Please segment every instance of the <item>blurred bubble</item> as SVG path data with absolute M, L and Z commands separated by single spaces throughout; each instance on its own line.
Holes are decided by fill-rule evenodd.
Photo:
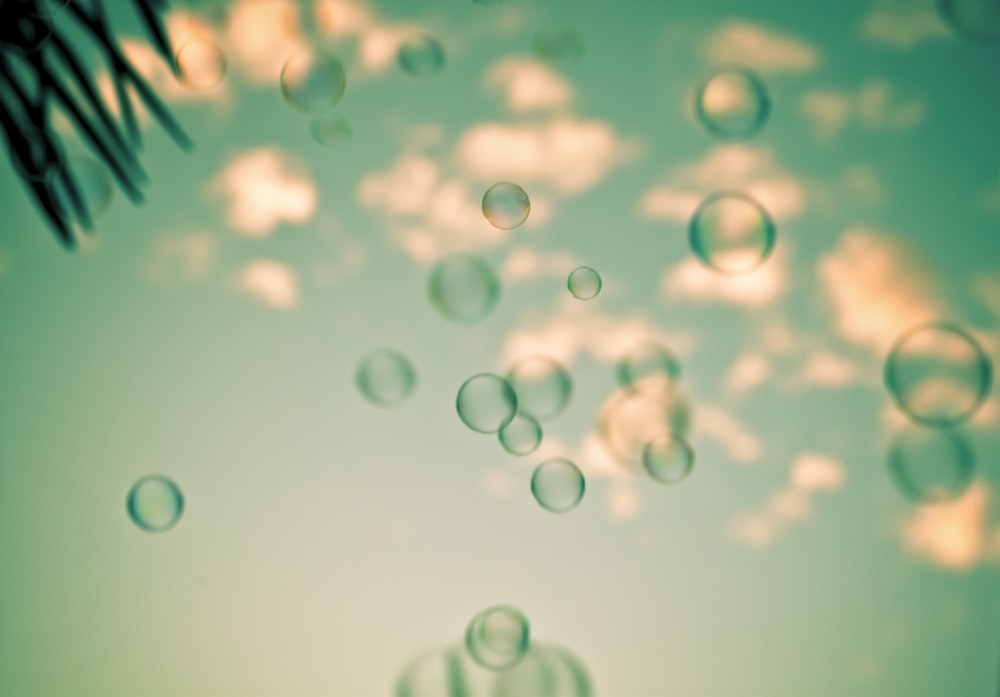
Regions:
M 500 4 L 506 0 L 471 0 L 473 4 L 484 6 Z
M 218 85 L 224 78 L 227 68 L 227 61 L 220 48 L 210 41 L 202 40 L 194 40 L 186 43 L 177 51 L 176 56 L 177 65 L 180 72 L 179 79 L 186 86 L 194 90 L 208 90 Z
M 675 434 L 659 436 L 645 446 L 642 456 L 642 462 L 645 470 L 656 481 L 666 484 L 676 484 L 687 478 L 694 466 L 694 453 L 687 441 Z
M 616 379 L 620 387 L 627 390 L 638 391 L 638 383 L 644 383 L 649 389 L 652 380 L 661 380 L 665 383 L 672 383 L 678 380 L 681 374 L 681 364 L 672 351 L 665 346 L 654 342 L 642 342 L 624 354 L 618 361 L 615 368 Z
M 489 697 L 555 697 L 557 687 L 551 659 L 545 650 L 532 640 L 531 645 L 520 661 L 510 668 L 497 673 L 495 682 Z
M 66 159 L 64 164 L 73 180 L 79 199 L 75 198 L 61 176 L 56 179 L 55 196 L 58 203 L 66 211 L 73 212 L 75 216 L 86 228 L 106 211 L 113 197 L 114 190 L 110 175 L 104 165 L 91 157 L 80 157 L 74 156 Z
M 696 256 L 709 267 L 724 274 L 740 274 L 755 270 L 769 257 L 776 240 L 776 229 L 768 213 L 755 199 L 744 193 L 736 191 L 721 191 L 709 195 L 697 208 L 689 223 L 689 244 Z
M 914 426 L 908 426 L 896 434 L 891 443 L 889 451 L 889 471 L 898 489 L 908 499 L 919 504 L 928 504 L 948 502 L 960 497 L 972 482 L 975 462 L 972 447 L 964 435 L 955 430 L 927 429 Z
M 471 619 L 465 634 L 465 645 L 469 654 L 478 664 L 493 670 L 504 670 L 510 668 L 521 660 L 528 650 L 530 641 L 530 632 L 528 620 L 520 610 L 510 606 L 495 606 L 480 612 Z
M 725 66 L 716 69 L 706 76 L 698 87 L 695 98 L 695 109 L 698 120 L 710 135 L 725 142 L 737 142 L 751 138 L 764 126 L 770 113 L 770 100 L 766 88 L 760 78 L 747 68 L 735 66 Z
M 673 434 L 684 438 L 688 432 L 691 419 L 691 405 L 677 383 L 654 376 L 633 383 L 631 389 L 615 391 L 602 405 L 598 414 L 597 433 L 607 452 L 623 467 L 633 469 L 641 466 L 644 448 L 650 443 Z
M 340 60 L 331 54 L 321 51 L 297 53 L 286 61 L 280 75 L 280 87 L 286 102 L 295 109 L 301 112 L 316 114 L 332 109 L 342 98 L 346 87 L 346 73 Z
M 589 300 L 595 297 L 600 293 L 602 286 L 602 280 L 600 276 L 594 269 L 585 266 L 581 266 L 572 271 L 568 277 L 567 282 L 567 287 L 575 298 L 582 300 Z
M 579 468 L 569 459 L 558 457 L 552 457 L 539 464 L 534 471 L 531 481 L 531 490 L 537 502 L 545 509 L 554 513 L 565 513 L 576 507 L 583 498 L 585 491 L 585 479 Z
M 405 666 L 396 682 L 395 697 L 460 697 L 471 696 L 468 687 L 468 677 L 464 667 L 460 651 L 456 649 L 437 649 L 422 654 Z
M 540 30 L 534 37 L 534 50 L 537 57 L 542 60 L 551 63 L 567 63 L 579 59 L 584 50 L 584 42 L 578 31 L 572 27 L 564 26 Z
M 353 137 L 353 130 L 348 120 L 343 116 L 335 112 L 327 112 L 313 117 L 310 126 L 310 132 L 314 141 L 326 147 L 336 147 L 349 143 Z
M 547 646 L 544 653 L 552 678 L 553 688 L 548 697 L 590 697 L 593 693 L 590 678 L 586 670 L 578 659 L 568 651 L 558 646 Z
M 184 509 L 184 498 L 178 486 L 168 478 L 157 475 L 150 475 L 140 479 L 133 485 L 128 494 L 126 505 L 129 516 L 138 527 L 149 532 L 163 532 L 169 530 L 179 521 Z
M 517 396 L 519 410 L 533 416 L 540 421 L 552 418 L 562 412 L 568 403 L 572 392 L 572 381 L 566 370 L 554 359 L 541 355 L 529 355 L 518 360 L 507 373 L 507 379 Z
M 408 74 L 413 77 L 419 78 L 428 76 L 438 72 L 444 66 L 445 60 L 444 50 L 440 42 L 432 37 L 424 35 L 411 38 L 404 42 L 400 47 L 397 54 L 397 60 L 400 67 Z
M 517 398 L 507 381 L 495 374 L 482 373 L 467 379 L 459 389 L 456 400 L 456 407 L 459 417 L 471 429 L 483 434 L 497 433 L 512 421 L 517 411 Z
M 511 421 L 499 430 L 498 437 L 502 446 L 508 453 L 518 456 L 525 456 L 531 454 L 540 446 L 543 436 L 541 427 L 537 420 L 529 414 L 522 412 L 517 412 Z
M 898 339 L 890 350 L 884 366 L 884 383 L 897 408 L 911 420 L 925 426 L 940 428 L 953 427 L 966 421 L 977 411 L 989 393 L 992 383 L 992 363 L 976 340 L 959 326 L 947 321 L 929 321 L 911 328 Z
M 992 43 L 1000 40 L 1000 0 L 937 0 L 938 11 L 942 19 L 958 34 L 968 39 L 982 43 Z
M 429 284 L 429 295 L 432 303 L 445 318 L 459 323 L 473 323 L 483 318 L 491 312 L 499 298 L 500 288 L 499 282 L 490 266 L 478 256 L 466 253 L 456 253 L 440 259 L 431 270 Z
M 395 350 L 384 349 L 369 354 L 358 366 L 355 376 L 356 385 L 364 397 L 373 405 L 387 407 L 397 405 L 410 396 L 416 385 L 416 372 L 407 357 Z
M 482 203 L 482 211 L 487 220 L 496 228 L 507 230 L 520 226 L 528 217 L 530 210 L 530 201 L 528 196 L 522 188 L 516 184 L 508 182 L 500 182 L 490 187 L 483 196 Z

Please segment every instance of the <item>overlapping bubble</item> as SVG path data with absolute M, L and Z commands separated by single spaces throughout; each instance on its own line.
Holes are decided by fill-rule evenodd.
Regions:
M 517 398 L 513 390 L 504 378 L 490 373 L 481 373 L 467 379 L 460 388 L 456 398 L 456 409 L 461 420 L 471 430 L 486 434 L 497 433 L 510 423 L 517 412 Z
M 658 482 L 665 484 L 676 484 L 687 478 L 693 469 L 695 457 L 694 452 L 686 440 L 678 434 L 672 433 L 660 435 L 645 445 L 642 454 L 642 464 L 648 475 Z
M 310 124 L 310 133 L 314 141 L 325 147 L 331 148 L 345 145 L 353 139 L 353 129 L 349 121 L 339 113 L 330 111 L 314 116 Z
M 185 505 L 185 499 L 179 487 L 169 478 L 158 475 L 150 475 L 140 479 L 131 487 L 126 500 L 126 508 L 129 516 L 138 527 L 149 532 L 164 532 L 175 526 L 182 516 Z
M 470 620 L 465 635 L 465 647 L 469 654 L 479 665 L 494 670 L 505 670 L 519 662 L 526 654 L 530 645 L 530 627 L 526 616 L 517 608 L 506 605 L 499 605 L 484 610 L 478 613 Z
M 536 451 L 542 442 L 543 433 L 540 424 L 534 417 L 527 413 L 519 411 L 510 421 L 498 431 L 498 439 L 502 446 L 508 453 L 518 456 L 526 456 Z
M 619 386 L 626 390 L 637 392 L 643 389 L 652 389 L 654 381 L 662 381 L 666 386 L 677 381 L 681 374 L 681 364 L 675 354 L 666 346 L 657 342 L 645 341 L 634 346 L 620 357 L 615 366 L 615 375 Z

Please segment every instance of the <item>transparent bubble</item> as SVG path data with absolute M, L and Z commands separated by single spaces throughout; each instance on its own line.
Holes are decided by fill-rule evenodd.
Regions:
M 280 87 L 286 102 L 295 109 L 303 113 L 317 114 L 331 109 L 342 99 L 346 86 L 346 73 L 340 60 L 331 54 L 321 51 L 297 53 L 286 61 L 280 75 Z
M 531 480 L 531 490 L 537 502 L 545 509 L 554 513 L 565 513 L 576 507 L 583 498 L 585 491 L 585 479 L 579 468 L 571 461 L 565 458 L 553 457 L 542 462 L 536 467 Z
M 606 450 L 623 468 L 634 469 L 641 466 L 643 451 L 649 443 L 674 434 L 686 438 L 691 420 L 691 407 L 689 401 L 675 382 L 665 380 L 657 375 L 634 383 L 631 389 L 616 391 L 603 403 L 598 414 L 597 433 Z
M 89 230 L 91 222 L 98 218 L 107 210 L 113 197 L 114 190 L 110 174 L 104 165 L 91 157 L 82 157 L 72 156 L 64 162 L 75 185 L 76 198 L 61 176 L 56 179 L 55 194 L 56 200 L 63 209 L 70 213 Z
M 495 374 L 482 373 L 467 379 L 459 389 L 456 400 L 456 407 L 459 417 L 471 429 L 483 434 L 497 433 L 512 421 L 517 411 L 517 398 L 507 381 Z
M 553 686 L 551 692 L 547 693 L 549 697 L 590 697 L 593 693 L 590 677 L 579 659 L 565 649 L 557 646 L 548 646 L 545 650 L 545 656 L 551 671 Z
M 478 664 L 493 670 L 504 670 L 510 668 L 522 659 L 528 650 L 530 641 L 530 632 L 528 620 L 519 609 L 509 606 L 495 606 L 480 612 L 470 620 L 465 636 L 465 645 L 469 654 Z
M 128 513 L 135 524 L 142 529 L 149 532 L 163 532 L 172 528 L 179 520 L 183 512 L 185 503 L 183 495 L 177 485 L 168 478 L 156 474 L 140 478 L 129 491 L 126 504 Z
M 51 17 L 56 15 L 61 11 L 69 4 L 70 0 L 41 0 L 37 2 L 35 15 L 40 16 L 44 16 Z
M 584 42 L 579 32 L 572 27 L 564 26 L 545 29 L 538 32 L 534 39 L 534 50 L 537 57 L 542 60 L 551 63 L 569 63 L 580 58 L 584 50 Z
M 736 142 L 749 139 L 762 129 L 770 114 L 770 99 L 763 82 L 755 73 L 746 68 L 737 66 L 724 66 L 716 69 L 706 76 L 697 88 L 695 99 L 695 112 L 700 123 L 711 136 L 726 142 Z
M 345 145 L 353 139 L 353 130 L 349 121 L 343 116 L 335 112 L 327 112 L 313 117 L 310 126 L 310 132 L 314 141 L 329 148 Z
M 938 0 L 937 5 L 938 11 L 944 22 L 948 25 L 958 34 L 968 39 L 981 43 L 992 43 L 1000 40 L 1000 0 Z
M 537 420 L 542 421 L 555 417 L 564 410 L 568 403 L 572 392 L 572 380 L 564 367 L 550 357 L 535 354 L 520 358 L 508 372 L 506 378 L 517 396 L 519 410 L 534 416 Z
M 180 73 L 179 80 L 188 87 L 195 90 L 206 90 L 214 87 L 221 83 L 227 71 L 227 61 L 221 49 L 212 42 L 204 40 L 194 40 L 186 43 L 177 51 L 176 60 Z
M 508 182 L 500 182 L 490 187 L 483 196 L 482 203 L 482 212 L 491 225 L 497 228 L 507 230 L 520 226 L 528 217 L 530 210 L 530 201 L 528 196 L 522 188 L 516 184 Z
M 638 383 L 644 383 L 648 389 L 652 387 L 651 382 L 655 380 L 661 380 L 665 383 L 672 383 L 678 380 L 681 374 L 681 364 L 673 352 L 665 346 L 654 342 L 643 342 L 635 346 L 621 357 L 616 364 L 615 373 L 619 386 L 627 390 L 638 391 Z
M 358 366 L 355 376 L 356 385 L 364 397 L 374 405 L 382 407 L 396 406 L 410 396 L 414 390 L 417 379 L 416 372 L 408 358 L 398 351 L 386 349 L 370 353 Z
M 502 446 L 508 453 L 518 456 L 525 456 L 535 452 L 540 445 L 543 437 L 542 429 L 538 421 L 532 415 L 519 411 L 507 424 L 498 431 L 498 438 Z
M 432 37 L 424 35 L 409 39 L 400 46 L 397 55 L 398 65 L 410 76 L 418 78 L 429 76 L 441 70 L 445 62 L 445 52 L 440 42 Z
M 689 223 L 689 244 L 696 256 L 708 267 L 725 274 L 741 274 L 754 270 L 766 260 L 772 251 L 776 240 L 776 232 L 774 224 L 766 210 L 755 199 L 740 191 L 721 191 L 709 195 L 697 208 Z
M 965 436 L 956 430 L 929 429 L 912 426 L 908 426 L 896 434 L 890 445 L 888 462 L 890 473 L 899 491 L 911 501 L 922 504 L 952 501 L 962 495 L 971 483 L 974 474 L 975 460 L 972 448 Z
M 396 682 L 395 697 L 456 697 L 469 695 L 469 677 L 463 663 L 461 652 L 457 649 L 437 649 L 422 654 L 405 666 Z
M 575 298 L 582 300 L 589 300 L 595 297 L 600 293 L 602 286 L 602 280 L 600 276 L 594 269 L 585 266 L 581 266 L 572 271 L 568 277 L 567 282 L 567 287 Z
M 992 363 L 977 341 L 959 326 L 945 321 L 929 321 L 911 328 L 898 339 L 890 350 L 884 366 L 884 381 L 890 395 L 898 409 L 914 422 L 929 427 L 946 428 L 958 425 L 969 419 L 979 408 L 989 393 L 992 383 Z
M 666 484 L 676 484 L 687 478 L 694 466 L 694 453 L 687 441 L 677 434 L 659 436 L 645 446 L 642 456 L 643 467 L 650 476 L 657 481 Z
M 508 669 L 498 672 L 489 697 L 556 697 L 556 686 L 554 668 L 551 664 L 552 660 L 546 651 L 533 639 L 529 648 L 521 660 Z
M 460 323 L 473 323 L 482 319 L 492 311 L 499 297 L 500 289 L 499 281 L 488 264 L 475 254 L 459 253 L 444 257 L 435 264 L 430 273 L 429 294 L 432 303 L 445 318 Z

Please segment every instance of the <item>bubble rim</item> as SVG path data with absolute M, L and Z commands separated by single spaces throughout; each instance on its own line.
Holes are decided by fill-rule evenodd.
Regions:
M 481 202 L 481 210 L 486 221 L 494 228 L 507 231 L 515 229 L 524 224 L 530 215 L 532 207 L 530 197 L 524 188 L 515 182 L 504 180 L 493 184 L 484 192 Z M 498 225 L 492 221 L 487 211 L 486 199 L 493 190 L 502 186 L 509 186 L 514 187 L 521 192 L 526 203 L 525 212 L 524 216 L 517 222 L 509 226 Z
M 388 408 L 396 406 L 407 400 L 416 391 L 418 376 L 416 370 L 408 356 L 396 349 L 385 347 L 372 351 L 364 356 L 355 370 L 355 385 L 365 399 L 375 406 L 382 408 Z M 369 388 L 372 384 L 365 370 L 369 363 L 381 357 L 389 358 L 403 367 L 408 379 L 408 388 L 404 395 L 395 400 L 377 399 Z
M 502 671 L 510 668 L 519 663 L 527 653 L 531 645 L 530 636 L 530 623 L 524 613 L 517 607 L 507 604 L 498 604 L 480 611 L 471 618 L 465 632 L 464 643 L 466 650 L 470 656 L 478 665 L 494 671 Z M 485 645 L 484 633 L 486 620 L 499 611 L 513 616 L 522 629 L 521 638 L 517 646 L 517 653 L 511 660 L 503 662 L 488 662 L 478 653 L 476 640 Z M 494 653 L 499 653 L 490 649 Z
M 600 294 L 603 287 L 603 279 L 596 270 L 589 266 L 581 265 L 572 270 L 567 277 L 566 285 L 571 294 L 575 298 L 582 301 L 588 301 L 594 299 Z M 573 289 L 573 277 L 578 273 L 590 273 L 596 281 L 596 288 L 593 294 L 586 297 L 577 294 Z
M 557 514 L 567 513 L 575 509 L 582 501 L 586 492 L 586 478 L 576 463 L 569 459 L 561 456 L 554 456 L 545 459 L 536 466 L 532 475 L 530 485 L 533 497 L 540 507 L 549 512 Z M 551 466 L 558 462 L 569 464 L 580 480 L 579 494 L 572 503 L 563 508 L 555 507 L 545 504 L 538 494 L 538 478 L 547 465 Z
M 689 246 L 694 254 L 703 265 L 714 271 L 727 276 L 732 277 L 748 274 L 760 268 L 772 254 L 777 241 L 777 230 L 773 219 L 765 207 L 755 198 L 744 191 L 736 189 L 722 189 L 709 194 L 701 202 L 692 214 L 688 223 L 688 238 Z M 764 222 L 765 236 L 765 242 L 758 260 L 748 267 L 734 270 L 726 269 L 712 264 L 698 241 L 699 218 L 708 208 L 723 199 L 738 199 L 750 204 L 756 209 Z
M 574 388 L 573 381 L 569 371 L 558 361 L 549 355 L 535 353 L 522 356 L 513 363 L 504 376 L 511 388 L 517 393 L 513 377 L 519 366 L 529 361 L 540 360 L 552 366 L 555 372 L 559 377 L 559 381 L 566 386 L 565 395 L 554 409 L 543 414 L 534 413 L 528 410 L 519 399 L 519 410 L 529 414 L 541 424 L 556 417 L 563 412 L 571 400 Z
M 959 467 L 959 475 L 954 493 L 945 492 L 936 496 L 931 496 L 916 485 L 906 473 L 905 462 L 898 451 L 903 440 L 917 433 L 913 426 L 897 431 L 890 442 L 887 454 L 887 466 L 890 476 L 898 491 L 908 500 L 919 505 L 935 505 L 953 502 L 965 494 L 974 479 L 976 468 L 975 452 L 970 440 L 959 429 L 922 429 L 928 434 L 945 438 L 953 446 L 958 457 Z
M 644 470 L 654 481 L 666 485 L 676 485 L 688 479 L 694 469 L 696 455 L 694 450 L 688 441 L 677 433 L 672 432 L 664 435 L 662 434 L 657 436 L 643 447 L 640 461 Z M 676 478 L 668 478 L 657 476 L 649 465 L 648 456 L 651 449 L 664 441 L 671 442 L 680 446 L 685 454 L 685 467 L 681 475 Z
M 311 47 L 295 51 L 283 62 L 279 77 L 278 84 L 284 100 L 291 108 L 300 113 L 315 115 L 334 109 L 342 100 L 348 85 L 346 69 L 340 58 L 333 52 L 323 48 Z M 319 105 L 302 105 L 290 96 L 286 86 L 285 75 L 289 65 L 292 61 L 301 57 L 308 57 L 314 62 L 320 60 L 329 61 L 337 66 L 342 86 L 337 95 L 329 102 Z
M 512 421 L 514 417 L 518 412 L 518 403 L 516 394 L 507 380 L 503 377 L 494 373 L 482 372 L 474 375 L 466 379 L 459 388 L 456 395 L 455 404 L 457 414 L 464 425 L 474 432 L 486 435 L 496 434 Z M 488 377 L 499 381 L 505 386 L 510 398 L 511 407 L 510 414 L 503 422 L 500 426 L 492 430 L 482 430 L 469 423 L 463 415 L 460 406 L 462 393 L 466 386 L 472 381 L 484 377 Z
M 744 142 L 753 138 L 763 129 L 770 117 L 772 109 L 771 97 L 766 85 L 762 78 L 748 66 L 732 63 L 725 63 L 714 66 L 701 77 L 694 92 L 693 104 L 696 120 L 709 135 L 724 143 L 733 143 Z M 733 132 L 720 127 L 708 113 L 703 105 L 705 93 L 713 79 L 729 74 L 736 75 L 745 80 L 751 87 L 752 91 L 760 97 L 760 108 L 757 117 L 747 128 Z
M 619 358 L 615 365 L 615 378 L 619 388 L 632 395 L 636 395 L 644 391 L 635 385 L 642 380 L 635 380 L 630 366 L 631 360 L 644 349 L 654 348 L 668 370 L 662 372 L 668 377 L 671 384 L 676 384 L 682 377 L 682 363 L 676 354 L 666 345 L 657 341 L 647 340 L 635 344 Z
M 498 440 L 504 451 L 511 455 L 519 457 L 524 457 L 532 454 L 537 451 L 541 444 L 544 436 L 542 427 L 538 419 L 531 414 L 522 410 L 518 410 L 507 424 L 497 431 Z M 518 417 L 522 417 L 530 420 L 533 425 L 533 429 L 536 435 L 530 450 L 519 451 L 510 447 L 504 436 L 505 431 L 511 426 Z
M 139 478 L 130 488 L 126 497 L 126 510 L 130 520 L 143 531 L 153 533 L 161 533 L 169 531 L 177 525 L 183 516 L 186 506 L 186 499 L 180 487 L 169 477 L 159 474 L 150 474 Z M 158 526 L 146 524 L 138 512 L 136 499 L 140 490 L 143 486 L 153 482 L 163 484 L 171 491 L 177 503 L 177 512 L 168 524 Z
M 396 52 L 396 64 L 408 76 L 418 79 L 427 77 L 439 73 L 445 66 L 447 57 L 442 43 L 435 37 L 426 33 L 422 33 L 410 37 L 401 43 Z M 407 67 L 407 56 L 411 56 L 423 49 L 429 49 L 435 56 L 435 67 L 430 70 L 412 70 Z

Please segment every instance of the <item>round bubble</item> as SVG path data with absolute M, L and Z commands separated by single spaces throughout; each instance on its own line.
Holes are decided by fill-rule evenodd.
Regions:
M 693 252 L 705 265 L 719 272 L 732 275 L 746 273 L 759 267 L 772 252 L 776 239 L 776 231 L 773 221 L 763 206 L 747 194 L 737 191 L 720 191 L 710 195 L 698 206 L 689 223 L 689 243 Z
M 691 407 L 688 399 L 681 390 L 678 383 L 654 377 L 635 384 L 632 389 L 615 391 L 602 405 L 598 413 L 597 433 L 607 451 L 624 469 L 636 469 L 642 466 L 643 451 L 649 443 L 674 434 L 686 438 L 691 420 Z
M 589 300 L 595 298 L 600 292 L 602 288 L 602 280 L 600 276 L 592 267 L 582 266 L 573 270 L 568 277 L 567 282 L 567 286 L 573 296 L 581 300 Z
M 67 172 L 75 184 L 76 197 L 60 176 L 56 179 L 55 196 L 60 206 L 68 212 L 72 212 L 85 228 L 89 228 L 91 223 L 103 214 L 108 208 L 113 197 L 114 190 L 111 177 L 104 165 L 91 157 L 82 157 L 72 156 L 65 161 Z
M 655 388 L 654 383 L 658 381 L 668 384 L 677 381 L 681 374 L 681 364 L 673 352 L 665 346 L 654 342 L 644 342 L 635 346 L 621 357 L 616 364 L 615 373 L 619 386 L 626 390 L 639 391 L 644 387 Z
M 585 479 L 579 468 L 571 461 L 565 458 L 553 457 L 542 462 L 536 467 L 531 480 L 531 489 L 535 499 L 544 509 L 554 513 L 565 513 L 576 507 L 583 498 L 585 491 Z
M 280 87 L 286 102 L 295 109 L 301 112 L 313 114 L 321 113 L 333 108 L 342 98 L 346 87 L 346 75 L 343 65 L 339 59 L 331 54 L 321 51 L 296 53 L 286 61 L 280 75 Z
M 314 116 L 310 124 L 310 132 L 314 141 L 328 148 L 338 147 L 349 143 L 353 138 L 353 130 L 349 121 L 343 116 L 335 112 L 328 112 Z
M 410 396 L 414 390 L 417 380 L 416 372 L 412 364 L 406 356 L 396 350 L 384 349 L 369 354 L 358 366 L 355 376 L 356 385 L 363 396 L 374 405 L 382 407 L 396 406 Z
M 706 76 L 697 88 L 695 99 L 695 111 L 698 120 L 710 135 L 725 142 L 736 142 L 749 139 L 761 130 L 770 115 L 770 100 L 765 85 L 758 76 L 748 69 L 736 66 L 725 66 L 716 69 Z
M 470 620 L 465 635 L 465 645 L 469 654 L 478 664 L 493 670 L 504 670 L 513 666 L 521 660 L 529 649 L 530 639 L 530 630 L 528 620 L 519 609 L 509 606 L 495 606 L 480 612 Z
M 898 409 L 914 422 L 928 427 L 945 428 L 956 426 L 966 421 L 980 408 L 992 387 L 992 363 L 978 342 L 958 325 L 944 321 L 930 321 L 912 327 L 898 339 L 890 350 L 884 366 L 884 381 L 890 395 Z
M 435 308 L 446 318 L 455 322 L 469 324 L 474 323 L 482 319 L 492 311 L 498 300 L 500 292 L 499 281 L 490 266 L 478 256 L 466 253 L 459 253 L 444 257 L 435 264 L 430 273 L 428 290 L 430 299 Z
M 174 527 L 182 516 L 185 503 L 183 495 L 178 486 L 168 478 L 158 475 L 150 475 L 140 479 L 133 485 L 128 494 L 126 504 L 127 512 L 135 524 L 142 529 L 149 532 L 164 532 Z
M 194 40 L 186 43 L 177 51 L 176 61 L 179 72 L 179 80 L 188 87 L 194 90 L 205 90 L 213 88 L 222 82 L 227 70 L 227 61 L 221 49 L 212 42 L 204 40 Z
M 502 446 L 508 453 L 518 456 L 525 456 L 535 452 L 540 445 L 543 437 L 542 429 L 538 421 L 532 416 L 524 412 L 518 412 L 507 424 L 498 431 L 498 438 Z
M 490 692 L 490 697 L 562 697 L 557 689 L 555 670 L 548 652 L 533 639 L 527 652 L 517 664 L 508 669 L 497 672 L 495 681 Z
M 509 182 L 500 182 L 490 187 L 483 196 L 482 203 L 483 214 L 490 224 L 497 228 L 507 230 L 520 226 L 528 217 L 530 210 L 530 200 L 523 188 L 516 184 Z
M 958 34 L 972 41 L 988 44 L 1000 41 L 1000 0 L 938 0 L 937 5 L 939 14 L 947 25 Z
M 642 463 L 645 470 L 654 480 L 666 484 L 676 484 L 687 478 L 694 466 L 694 453 L 691 447 L 684 438 L 676 434 L 659 436 L 644 447 L 642 457 Z
M 483 434 L 497 433 L 512 421 L 517 411 L 517 399 L 515 393 L 505 379 L 494 374 L 482 373 L 467 379 L 459 389 L 456 400 L 456 407 L 459 417 L 471 429 Z
M 911 501 L 922 504 L 941 503 L 951 501 L 959 497 L 966 491 L 972 480 L 975 466 L 973 449 L 965 436 L 956 430 L 927 429 L 914 426 L 908 426 L 896 434 L 891 443 L 888 458 L 890 474 L 900 492 Z
M 569 63 L 580 58 L 584 50 L 584 42 L 579 32 L 572 27 L 565 26 L 541 30 L 534 37 L 534 50 L 537 57 L 542 60 L 551 63 Z
M 418 656 L 405 666 L 397 680 L 394 693 L 395 697 L 451 697 L 468 694 L 468 676 L 460 649 L 436 649 Z
M 519 410 L 534 416 L 537 420 L 542 421 L 553 418 L 563 411 L 568 404 L 572 391 L 572 380 L 563 366 L 550 357 L 535 354 L 526 356 L 518 360 L 507 373 L 507 379 L 517 396 Z
M 400 67 L 410 76 L 418 78 L 429 76 L 440 71 L 445 62 L 445 52 L 440 42 L 432 37 L 424 35 L 408 39 L 400 47 L 397 54 L 397 60 Z

